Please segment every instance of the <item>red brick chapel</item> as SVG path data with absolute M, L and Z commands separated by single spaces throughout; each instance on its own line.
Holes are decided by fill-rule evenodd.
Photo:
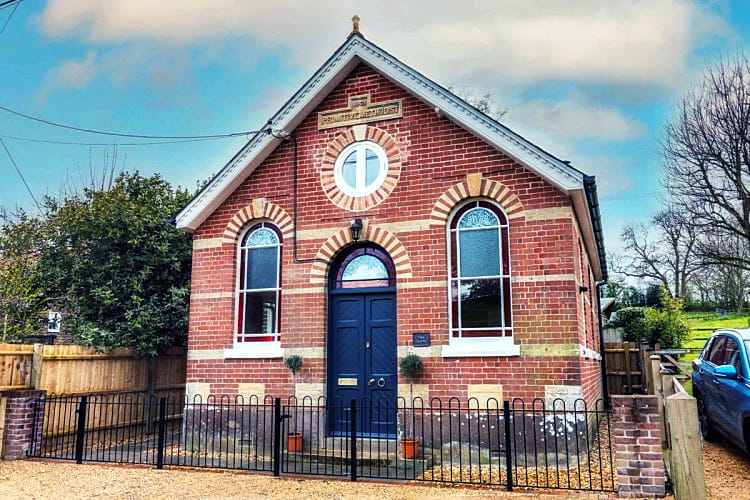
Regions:
M 294 387 L 298 398 L 409 398 L 409 382 L 399 375 L 398 360 L 413 352 L 424 361 L 425 373 L 414 381 L 414 394 L 423 398 L 476 398 L 483 405 L 489 399 L 596 400 L 602 396 L 598 285 L 607 278 L 595 181 L 590 177 L 502 125 L 365 38 L 357 29 L 267 123 L 177 216 L 176 226 L 193 234 L 193 259 L 189 325 L 187 389 L 189 395 L 291 396 L 292 376 L 283 359 L 296 354 L 304 359 Z

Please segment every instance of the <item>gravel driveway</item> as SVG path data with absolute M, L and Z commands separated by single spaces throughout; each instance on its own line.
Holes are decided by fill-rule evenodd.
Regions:
M 732 445 L 726 442 L 705 442 L 703 457 L 706 478 L 708 498 L 715 499 L 750 500 L 750 458 Z
M 24 498 L 84 498 L 99 497 L 120 498 L 168 498 L 172 499 L 219 498 L 276 498 L 286 500 L 296 498 L 324 498 L 328 499 L 347 498 L 367 499 L 448 498 L 539 498 L 549 500 L 558 500 L 566 495 L 562 492 L 551 495 L 520 491 L 509 494 L 503 491 L 484 489 L 450 488 L 429 486 L 338 481 L 333 480 L 276 478 L 255 474 L 221 471 L 175 469 L 159 471 L 151 467 L 87 464 L 81 465 L 59 462 L 22 461 L 0 462 L 0 498 L 7 499 Z M 572 495 L 576 498 L 597 499 L 608 498 L 605 494 Z

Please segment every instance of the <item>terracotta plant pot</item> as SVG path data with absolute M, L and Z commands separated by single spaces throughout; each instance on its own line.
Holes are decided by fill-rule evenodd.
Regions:
M 287 438 L 287 452 L 302 452 L 303 448 L 303 434 L 300 432 L 289 432 Z
M 404 458 L 409 459 L 413 459 L 418 457 L 419 451 L 419 440 L 415 438 L 404 438 L 401 442 L 402 453 Z

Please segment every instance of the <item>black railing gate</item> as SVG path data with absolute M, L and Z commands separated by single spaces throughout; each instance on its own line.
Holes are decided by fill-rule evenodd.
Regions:
M 357 478 L 383 479 L 502 486 L 510 491 L 515 487 L 549 488 L 600 491 L 615 491 L 610 414 L 599 401 L 590 410 L 581 399 L 568 408 L 563 400 L 554 400 L 549 408 L 541 399 L 527 404 L 521 400 L 497 402 L 491 399 L 481 406 L 475 398 L 464 404 L 455 397 L 446 402 L 434 398 L 426 405 L 420 398 L 407 407 L 403 398 L 396 407 L 370 401 L 334 401 L 287 398 L 201 398 L 186 399 L 167 396 L 149 399 L 134 395 L 111 394 L 107 395 L 47 397 L 37 400 L 35 414 L 44 415 L 33 424 L 30 456 L 65 460 L 143 464 L 165 466 L 207 467 L 259 471 L 279 476 L 286 473 Z M 398 424 L 398 435 L 377 433 L 379 422 L 393 422 L 394 414 Z M 333 436 L 329 429 L 329 418 L 348 423 L 348 432 Z M 358 428 L 368 421 L 369 428 Z

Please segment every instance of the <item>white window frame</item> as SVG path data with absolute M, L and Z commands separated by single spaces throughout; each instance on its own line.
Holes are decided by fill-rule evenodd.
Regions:
M 447 222 L 446 228 L 447 258 L 447 286 L 448 330 L 449 344 L 442 347 L 442 357 L 515 356 L 520 355 L 520 346 L 514 343 L 512 299 L 512 261 L 509 250 L 508 255 L 508 273 L 503 275 L 503 241 L 502 228 L 507 229 L 510 236 L 509 220 L 504 210 L 497 204 L 489 200 L 481 199 L 472 199 L 455 207 Z M 501 307 L 502 326 L 490 328 L 462 328 L 460 320 L 461 309 L 460 300 L 460 282 L 462 278 L 460 271 L 460 239 L 458 233 L 462 231 L 482 230 L 495 228 L 498 232 L 499 269 L 500 274 L 496 276 L 483 276 L 471 277 L 478 279 L 500 279 Z M 456 223 L 456 229 L 450 229 L 457 214 L 465 205 L 475 204 L 480 201 L 489 203 L 505 216 L 505 225 L 498 219 L 498 226 L 488 226 L 480 228 L 459 229 Z M 460 337 L 460 332 L 470 330 L 495 330 L 503 333 L 501 337 Z M 459 316 L 458 329 L 453 328 L 452 287 L 453 282 L 457 283 L 459 296 L 458 311 Z M 510 281 L 509 288 L 511 296 L 506 299 L 511 301 L 510 318 L 505 318 L 505 295 L 503 284 L 505 277 Z M 457 256 L 456 254 L 457 278 L 452 278 L 452 239 L 455 232 Z M 460 217 L 464 217 L 474 209 L 469 209 Z M 503 336 L 507 330 L 511 332 L 511 336 Z M 459 337 L 454 337 L 455 330 L 459 331 Z
M 280 326 L 281 282 L 281 268 L 283 241 L 278 228 L 272 221 L 264 220 L 255 220 L 239 235 L 237 246 L 237 257 L 234 301 L 235 309 L 234 320 L 232 329 L 233 335 L 233 348 L 224 350 L 224 358 L 278 358 L 283 357 L 284 351 L 280 343 L 281 332 Z M 253 334 L 245 334 L 239 331 L 240 327 L 240 303 L 247 292 L 262 292 L 265 291 L 276 291 L 275 332 L 268 334 L 263 333 Z M 260 289 L 240 288 L 242 268 L 242 252 L 246 252 L 252 248 L 273 248 L 278 248 L 277 259 L 276 287 Z M 272 230 L 278 239 L 278 245 L 253 246 L 253 247 L 244 246 L 243 243 L 251 230 L 268 229 L 268 226 L 274 226 Z M 258 336 L 273 336 L 275 340 L 251 342 L 239 342 L 237 338 L 241 335 L 245 337 Z M 245 254 L 245 264 L 250 262 Z M 244 330 L 244 316 L 241 323 Z M 242 309 L 244 315 L 246 311 L 244 305 Z M 259 228 L 255 228 L 259 224 L 263 224 Z
M 352 197 L 364 197 L 374 192 L 381 187 L 387 175 L 388 167 L 388 159 L 386 154 L 382 147 L 376 143 L 371 141 L 359 141 L 348 145 L 340 152 L 336 159 L 334 166 L 334 180 L 339 190 L 345 194 Z M 366 178 L 366 159 L 365 150 L 370 149 L 377 157 L 380 164 L 380 169 L 376 178 L 370 186 L 365 186 Z M 357 186 L 350 186 L 343 177 L 343 166 L 344 162 L 354 151 L 357 155 L 355 171 Z

